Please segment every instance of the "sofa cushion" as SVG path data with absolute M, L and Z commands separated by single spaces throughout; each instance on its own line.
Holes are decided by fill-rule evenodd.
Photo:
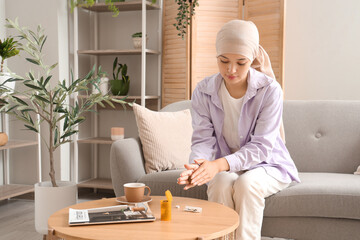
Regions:
M 134 104 L 133 108 L 137 124 L 144 155 L 146 173 L 158 172 L 160 171 L 183 168 L 188 161 L 191 150 L 192 124 L 191 123 L 191 113 L 189 109 L 175 112 L 157 112 L 149 110 L 139 105 Z
M 184 186 L 177 184 L 177 179 L 180 175 L 181 172 L 185 170 L 184 168 L 180 170 L 171 170 L 160 172 L 156 172 L 144 175 L 137 181 L 144 183 L 151 188 L 151 195 L 157 195 L 164 196 L 166 190 L 171 190 L 172 195 L 176 196 L 187 197 L 202 199 L 207 199 L 207 185 L 205 184 L 201 186 L 193 188 L 187 190 L 183 190 Z
M 299 175 L 302 182 L 291 186 L 276 194 L 267 198 L 264 214 L 265 217 L 279 217 L 283 216 L 290 217 L 322 217 L 337 218 L 360 219 L 360 175 L 332 173 L 300 173 Z

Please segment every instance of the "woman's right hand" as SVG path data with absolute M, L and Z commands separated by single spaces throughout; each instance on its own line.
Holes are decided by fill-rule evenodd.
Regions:
M 191 184 L 190 179 L 191 176 L 194 171 L 199 168 L 199 165 L 195 163 L 192 164 L 186 164 L 184 165 L 187 170 L 183 171 L 180 175 L 181 176 L 177 179 L 177 183 L 180 185 L 182 185 L 186 184 L 186 187 L 185 185 L 184 190 L 186 190 L 195 186 L 197 185 Z

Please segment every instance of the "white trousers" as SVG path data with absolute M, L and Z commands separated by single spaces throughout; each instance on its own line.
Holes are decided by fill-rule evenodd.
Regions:
M 207 192 L 209 201 L 218 202 L 236 210 L 239 215 L 239 226 L 236 231 L 236 240 L 261 240 L 261 230 L 263 217 L 263 213 L 265 206 L 265 198 L 289 186 L 289 183 L 284 183 L 280 182 L 266 173 L 265 169 L 261 167 L 248 171 L 236 173 L 222 172 L 217 174 L 209 183 Z

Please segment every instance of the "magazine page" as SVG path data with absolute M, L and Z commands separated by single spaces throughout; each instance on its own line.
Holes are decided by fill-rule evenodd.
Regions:
M 71 226 L 93 224 L 121 223 L 136 222 L 155 221 L 155 218 L 152 213 L 147 203 L 142 203 L 141 206 L 120 205 L 100 208 L 84 209 L 69 209 L 69 225 Z

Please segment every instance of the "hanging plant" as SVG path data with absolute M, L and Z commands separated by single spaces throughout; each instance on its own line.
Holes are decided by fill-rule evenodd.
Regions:
M 179 32 L 177 36 L 181 36 L 183 40 L 186 33 L 187 26 L 190 25 L 191 17 L 196 14 L 195 13 L 195 7 L 199 5 L 198 0 L 175 0 L 175 2 L 179 5 L 178 9 L 178 13 L 176 18 L 176 22 L 174 25 Z
M 90 7 L 94 5 L 95 1 L 96 0 L 69 0 L 69 4 L 71 9 L 71 12 L 73 12 L 74 8 L 78 6 L 85 7 Z M 105 0 L 105 2 L 108 6 L 108 9 L 113 12 L 113 17 L 117 17 L 119 14 L 119 10 L 114 4 L 114 2 L 123 2 L 126 0 Z M 152 0 L 152 4 L 155 4 L 157 0 Z

